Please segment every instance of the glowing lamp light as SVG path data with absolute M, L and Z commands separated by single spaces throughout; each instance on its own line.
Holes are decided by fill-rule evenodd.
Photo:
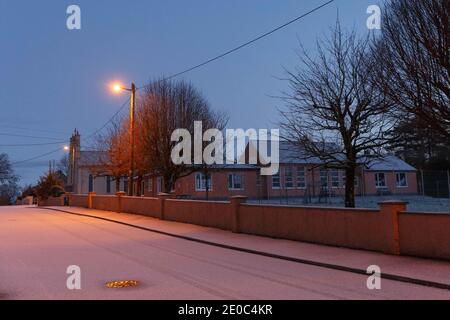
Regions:
M 112 90 L 117 93 L 118 93 L 122 91 L 122 86 L 118 83 L 116 83 L 112 85 Z
M 64 151 L 69 151 L 70 147 L 69 149 L 69 146 L 66 145 L 63 147 Z

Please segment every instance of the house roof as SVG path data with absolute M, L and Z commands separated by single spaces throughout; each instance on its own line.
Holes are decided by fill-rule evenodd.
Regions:
M 366 166 L 366 170 L 375 171 L 416 171 L 416 169 L 401 159 L 395 156 L 391 155 L 387 155 L 381 159 L 375 159 L 370 161 Z
M 304 165 L 308 164 L 315 165 L 319 165 L 323 163 L 318 157 L 310 156 L 308 157 L 305 151 L 292 143 L 284 141 L 279 141 L 279 162 L 283 164 L 299 164 Z M 359 159 L 359 163 L 366 163 L 365 168 L 370 171 L 416 171 L 416 169 L 398 157 L 391 155 L 387 155 L 382 158 L 369 160 L 363 157 Z M 81 151 L 78 164 L 81 166 L 100 166 L 108 162 L 108 154 L 104 151 Z M 213 169 L 247 170 L 254 170 L 259 169 L 260 166 L 248 164 L 235 164 L 221 164 L 213 165 L 208 168 Z M 249 147 L 255 147 L 256 141 L 249 141 Z M 268 142 L 268 154 L 271 155 L 270 144 Z
M 106 164 L 108 160 L 108 153 L 104 151 L 80 151 L 80 156 L 78 162 L 78 166 L 101 166 Z M 208 166 L 211 169 L 220 169 L 243 170 L 255 170 L 260 168 L 256 165 L 244 164 L 239 164 L 237 163 L 233 164 L 229 164 L 223 163 L 225 164 L 219 164 Z
M 314 156 L 308 156 L 305 150 L 293 143 L 288 141 L 279 141 L 279 163 L 284 164 L 319 165 L 325 162 Z M 358 163 L 365 164 L 366 170 L 375 171 L 416 171 L 416 169 L 401 159 L 393 155 L 386 155 L 382 158 L 370 160 L 364 157 L 360 157 Z M 267 146 L 269 157 L 271 154 L 271 148 L 270 141 L 262 141 L 267 144 Z M 249 146 L 253 148 L 256 146 L 257 141 L 253 140 L 249 142 Z
M 108 162 L 108 156 L 107 152 L 103 151 L 80 151 L 80 156 L 78 160 L 78 165 L 81 166 L 100 166 Z

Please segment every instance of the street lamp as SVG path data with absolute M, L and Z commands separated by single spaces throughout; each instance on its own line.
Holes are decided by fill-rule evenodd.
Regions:
M 63 150 L 65 151 L 69 151 L 70 150 L 69 146 L 65 145 L 64 144 Z
M 112 85 L 113 91 L 117 93 L 123 90 L 131 92 L 130 107 L 130 166 L 128 180 L 128 192 L 129 196 L 133 196 L 134 192 L 133 180 L 134 170 L 134 160 L 135 154 L 134 156 L 135 136 L 135 101 L 136 87 L 134 83 L 131 84 L 131 88 L 127 88 L 118 83 Z

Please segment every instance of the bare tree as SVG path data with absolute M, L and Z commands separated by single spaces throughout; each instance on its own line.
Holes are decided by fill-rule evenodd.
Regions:
M 65 184 L 67 183 L 67 179 L 69 171 L 69 155 L 65 155 L 58 161 L 57 166 L 57 171 L 60 175 Z
M 50 197 L 58 197 L 64 193 L 64 182 L 61 177 L 57 172 L 49 171 L 45 175 L 41 176 L 35 188 L 36 195 L 42 200 L 46 200 Z
M 183 81 L 176 82 L 165 80 L 155 80 L 145 87 L 143 94 L 139 97 L 137 111 L 138 132 L 142 146 L 141 153 L 145 154 L 147 166 L 153 174 L 162 175 L 164 182 L 164 190 L 168 193 L 172 191 L 177 180 L 202 168 L 196 166 L 183 164 L 178 166 L 172 162 L 171 154 L 176 142 L 171 141 L 172 132 L 177 129 L 186 129 L 193 135 L 195 121 L 202 121 L 204 131 L 211 128 L 223 129 L 226 123 L 227 117 L 212 110 L 203 95 L 190 84 Z
M 14 172 L 8 156 L 7 154 L 0 154 L 0 204 L 10 204 L 13 199 L 18 195 L 19 189 L 17 182 L 18 182 L 19 178 Z
M 435 133 L 450 139 L 450 0 L 392 0 L 386 5 L 383 17 L 382 34 L 374 47 L 374 53 L 377 58 L 377 64 L 380 68 L 378 77 L 380 86 L 384 89 L 389 98 L 399 107 L 398 117 L 410 120 L 413 114 L 417 120 L 416 125 L 420 125 L 420 129 L 432 129 Z
M 100 174 L 109 174 L 114 178 L 115 182 L 116 191 L 120 191 L 120 182 L 122 177 L 128 174 L 130 160 L 129 159 L 130 150 L 129 139 L 129 128 L 128 121 L 122 118 L 118 118 L 111 122 L 107 129 L 106 134 L 96 137 L 96 150 L 100 150 L 106 153 L 106 157 L 99 157 L 100 164 L 98 167 L 103 170 Z
M 369 50 L 369 39 L 359 39 L 354 32 L 349 33 L 343 32 L 338 22 L 330 39 L 318 40 L 316 56 L 311 56 L 303 47 L 300 54 L 301 66 L 292 72 L 287 71 L 291 92 L 284 94 L 285 108 L 280 110 L 282 118 L 280 125 L 285 139 L 291 141 L 304 151 L 304 158 L 318 157 L 326 167 L 341 168 L 346 171 L 345 202 L 346 207 L 355 207 L 354 179 L 357 166 L 368 162 L 372 159 L 380 157 L 382 149 L 388 142 L 386 133 L 392 129 L 393 124 L 387 113 L 389 107 L 382 93 L 373 89 L 374 70 Z

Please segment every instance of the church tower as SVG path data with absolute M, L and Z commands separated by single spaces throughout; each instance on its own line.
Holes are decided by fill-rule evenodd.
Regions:
M 77 193 L 78 191 L 78 162 L 80 155 L 81 142 L 79 133 L 76 128 L 70 139 L 70 146 L 69 165 L 69 169 L 67 182 L 66 191 Z

